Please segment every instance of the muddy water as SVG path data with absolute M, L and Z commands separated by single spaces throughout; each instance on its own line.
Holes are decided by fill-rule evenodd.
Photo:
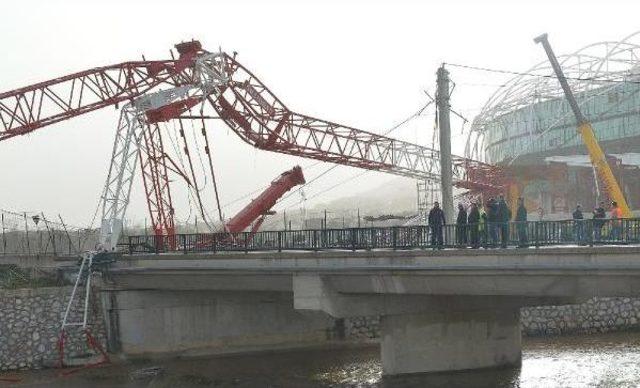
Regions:
M 253 387 L 298 387 L 302 388 L 321 387 L 499 387 L 511 388 L 550 387 L 640 387 L 640 333 L 618 333 L 604 335 L 527 339 L 523 341 L 523 360 L 521 368 L 505 370 L 486 370 L 481 372 L 414 376 L 390 379 L 382 378 L 378 349 L 374 346 L 334 350 L 320 350 L 226 357 L 154 361 L 144 360 L 81 371 L 62 378 L 57 371 L 50 370 L 0 375 L 0 378 L 15 378 L 21 381 L 11 386 L 48 387 L 230 387 L 238 388 Z M 160 367 L 162 372 L 154 376 L 142 377 L 134 373 L 148 367 Z

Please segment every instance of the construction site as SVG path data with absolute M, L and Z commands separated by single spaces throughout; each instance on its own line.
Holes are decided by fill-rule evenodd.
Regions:
M 38 309 L 61 321 L 36 335 L 29 332 L 28 355 L 17 361 L 8 355 L 22 353 L 21 340 L 10 336 L 0 341 L 0 370 L 104 366 L 120 355 L 124 358 L 151 354 L 190 351 L 201 346 L 152 344 L 135 330 L 154 320 L 151 315 L 126 313 L 172 302 L 187 309 L 192 301 L 229 305 L 238 301 L 263 312 L 248 291 L 234 289 L 234 280 L 221 280 L 227 271 L 236 276 L 233 262 L 211 270 L 211 278 L 230 288 L 219 291 L 191 272 L 202 264 L 182 263 L 179 255 L 198 254 L 202 260 L 253 260 L 266 255 L 267 264 L 251 264 L 250 271 L 280 270 L 277 255 L 320 254 L 355 254 L 449 248 L 456 251 L 483 246 L 485 254 L 498 246 L 490 221 L 466 221 L 472 208 L 487 209 L 488 202 L 503 196 L 512 216 L 504 221 L 503 247 L 514 247 L 636 245 L 640 240 L 640 114 L 640 31 L 624 37 L 597 42 L 569 51 L 553 52 L 553 36 L 541 35 L 523 43 L 544 60 L 525 69 L 444 61 L 433 71 L 416 110 L 385 129 L 361 127 L 322 115 L 322 105 L 306 109 L 272 83 L 269 67 L 259 68 L 255 56 L 208 44 L 208 36 L 167 44 L 167 57 L 119 58 L 116 64 L 96 63 L 94 67 L 40 79 L 0 93 L 0 146 L 36 137 L 66 123 L 109 110 L 113 116 L 112 147 L 96 208 L 86 209 L 86 223 L 70 222 L 64 214 L 52 209 L 24 210 L 11 203 L 1 203 L 0 288 L 56 287 L 56 295 L 34 292 L 0 298 L 12 315 L 0 315 L 0 330 L 15 330 L 14 318 L 23 314 L 14 300 L 37 300 Z M 307 336 L 294 331 L 302 327 L 327 341 L 344 340 L 352 331 L 378 338 L 383 312 L 373 309 L 366 319 L 337 314 L 300 323 L 295 313 L 272 319 L 297 339 Z M 290 164 L 274 176 L 252 176 L 229 160 L 220 163 L 218 137 L 223 130 L 234 137 L 233 159 L 248 158 L 251 153 L 274 153 Z M 482 106 L 476 112 L 462 106 L 470 82 L 496 81 L 484 89 Z M 291 338 L 257 330 L 257 347 L 285 343 Z M 305 304 L 296 299 L 296 268 L 293 281 L 285 282 L 293 291 L 293 302 L 269 294 L 278 309 Z M 591 221 L 599 204 L 619 210 L 620 220 Z M 384 361 L 382 374 L 414 373 L 409 367 Z M 240 196 L 226 192 L 231 173 L 242 183 Z M 284 292 L 279 288 L 259 279 L 253 291 Z M 434 224 L 430 213 L 437 202 L 443 210 L 443 222 Z M 226 354 L 225 339 L 203 344 L 217 348 L 212 354 Z M 375 185 L 358 183 L 375 175 L 395 177 Z M 385 287 L 360 288 L 351 292 L 371 296 Z M 636 324 L 623 313 L 616 327 L 627 328 Z M 567 295 L 552 295 L 540 305 L 564 302 Z M 578 204 L 583 208 L 585 224 L 577 224 L 575 211 Z M 242 309 L 238 326 L 255 324 Z M 635 309 L 633 301 L 612 301 L 621 309 Z M 22 377 L 0 375 L 0 382 L 19 383 Z M 168 285 L 150 279 L 155 276 L 174 276 Z M 348 95 L 350 85 L 326 85 Z M 139 372 L 147 377 L 161 373 L 149 367 Z M 151 264 L 150 275 L 140 273 L 155 259 L 169 264 Z M 518 220 L 520 200 L 529 214 Z M 627 291 L 614 295 L 597 293 L 592 296 L 634 296 Z M 332 195 L 339 188 L 354 195 Z M 535 316 L 537 310 L 526 310 L 522 317 Z M 539 306 L 528 300 L 517 307 Z M 134 276 L 140 276 L 140 285 L 132 286 Z M 400 286 L 391 293 L 410 292 Z M 135 201 L 136 189 L 145 202 Z M 336 175 L 337 168 L 353 174 Z M 46 310 L 54 303 L 59 313 Z M 529 331 L 543 330 L 531 323 Z M 464 230 L 459 224 L 464 209 Z
M 2 142 L 42 130 L 46 127 L 109 106 L 122 106 L 106 183 L 95 218 L 101 221 L 102 247 L 112 251 L 121 238 L 132 186 L 140 174 L 149 213 L 143 225 L 130 223 L 130 234 L 149 234 L 170 239 L 177 233 L 258 231 L 261 227 L 269 230 L 424 224 L 434 201 L 442 202 L 448 216 L 455 216 L 452 198 L 461 203 L 484 202 L 503 193 L 513 208 L 519 195 L 524 197 L 532 219 L 568 220 L 576 204 L 582 204 L 589 211 L 601 201 L 619 200 L 609 187 L 613 178 L 631 210 L 638 208 L 638 144 L 637 115 L 640 104 L 637 62 L 639 32 L 615 42 L 594 43 L 558 58 L 567 83 L 584 117 L 589 120 L 612 176 L 606 176 L 594 161 L 599 154 L 589 153 L 569 103 L 548 61 L 542 62 L 523 72 L 506 72 L 513 77 L 489 97 L 478 115 L 471 119 L 453 113 L 471 124 L 464 128 L 464 155 L 451 154 L 449 107 L 452 87 L 448 69 L 464 68 L 480 72 L 501 72 L 505 71 L 446 63 L 438 70 L 436 91 L 416 113 L 385 133 L 374 133 L 293 112 L 258 78 L 236 59 L 236 53 L 209 52 L 197 41 L 178 43 L 170 60 L 131 62 L 88 70 L 2 93 Z M 328 168 L 307 181 L 301 168 L 296 166 L 268 185 L 233 200 L 248 205 L 233 217 L 224 216 L 207 126 L 220 120 L 244 142 L 261 151 L 281 153 L 317 161 L 310 165 L 329 164 Z M 307 208 L 305 190 L 337 166 L 348 166 L 366 170 L 313 194 L 315 199 L 338 186 L 349 185 L 352 180 L 372 170 L 404 177 L 396 193 L 384 193 L 385 203 L 350 202 Z M 3 253 L 31 253 L 29 229 L 48 231 L 50 241 L 43 252 L 55 250 L 54 234 L 58 233 L 58 246 L 68 245 L 63 217 L 7 210 L 3 212 Z M 435 121 L 431 145 L 420 145 L 394 139 L 387 135 L 428 110 L 433 110 Z M 185 190 L 190 209 L 187 215 L 175 211 L 185 205 L 174 203 L 171 190 Z M 97 244 L 95 225 L 68 228 L 75 234 L 93 234 L 92 244 Z M 276 216 L 275 205 L 289 198 L 287 205 Z M 407 187 L 415 187 L 414 194 L 407 195 Z

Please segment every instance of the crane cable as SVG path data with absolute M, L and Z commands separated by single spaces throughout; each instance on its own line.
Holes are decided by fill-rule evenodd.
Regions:
M 219 197 L 219 193 L 217 185 L 217 182 L 213 165 L 211 148 L 205 128 L 204 114 L 204 101 L 203 99 L 200 111 L 202 128 L 201 129 L 202 134 L 204 138 L 205 144 L 205 152 L 207 155 L 211 174 L 218 214 L 222 226 L 226 229 L 223 216 Z
M 178 124 L 180 128 L 180 134 L 183 140 L 184 148 L 184 152 L 186 155 L 190 170 L 192 179 L 193 186 L 198 205 L 202 216 L 203 216 L 203 220 L 209 229 L 212 231 L 214 230 L 208 220 L 208 216 L 205 210 L 198 186 L 197 180 L 194 168 L 192 159 L 190 154 L 182 120 L 183 119 L 178 118 Z
M 177 144 L 177 140 L 175 140 L 171 132 L 167 130 L 168 135 L 169 133 L 169 138 L 172 144 L 173 150 L 177 157 L 183 172 L 183 173 L 187 170 L 184 162 L 184 159 L 181 153 Z M 189 203 L 189 215 L 187 221 L 189 220 L 194 212 L 193 203 L 196 202 L 195 196 L 190 185 L 187 191 L 188 195 L 187 196 Z M 172 124 L 173 132 L 177 138 L 178 137 L 177 133 L 176 120 L 171 120 Z

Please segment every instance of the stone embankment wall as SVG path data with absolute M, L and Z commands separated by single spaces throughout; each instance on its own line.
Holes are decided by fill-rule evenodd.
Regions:
M 48 287 L 42 288 L 11 290 L 0 290 L 0 371 L 20 369 L 32 369 L 55 364 L 58 359 L 58 342 L 60 326 L 66 304 L 71 292 L 71 287 Z M 536 336 L 581 333 L 591 333 L 640 329 L 640 299 L 628 298 L 594 298 L 583 304 L 575 305 L 530 307 L 521 309 L 521 322 L 523 335 Z M 345 338 L 352 341 L 367 342 L 376 341 L 380 334 L 380 318 L 376 316 L 343 319 Z M 89 321 L 92 334 L 105 347 L 106 337 L 101 305 L 96 298 L 92 298 Z M 70 331 L 65 348 L 71 358 L 88 354 L 85 336 L 78 329 Z M 72 309 L 71 318 L 74 322 L 82 319 L 82 301 L 80 297 Z
M 0 371 L 23 369 L 37 369 L 49 365 L 54 365 L 58 359 L 58 343 L 62 318 L 71 293 L 72 287 L 46 287 L 40 288 L 9 290 L 0 290 Z M 80 328 L 72 328 L 68 333 L 65 345 L 65 352 L 70 358 L 88 354 L 86 339 Z M 104 347 L 105 339 L 105 333 L 100 305 L 93 297 L 90 306 L 89 320 L 91 333 Z M 70 318 L 73 322 L 82 321 L 84 300 L 80 297 L 74 305 L 70 314 Z
M 526 307 L 521 309 L 521 324 L 523 336 L 539 336 L 584 333 L 601 333 L 613 331 L 640 330 L 640 299 L 630 298 L 593 298 L 582 304 L 559 306 Z M 345 318 L 345 330 L 347 339 L 358 341 L 370 341 L 380 337 L 379 316 Z
M 582 333 L 601 333 L 615 331 L 640 329 L 640 299 L 630 298 L 593 298 L 582 304 L 559 306 L 550 306 L 530 307 L 521 309 L 521 323 L 523 335 L 535 336 Z

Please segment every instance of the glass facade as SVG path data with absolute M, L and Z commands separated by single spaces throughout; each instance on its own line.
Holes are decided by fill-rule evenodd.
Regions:
M 536 97 L 532 96 L 530 105 L 499 116 L 485 126 L 485 135 L 486 155 L 490 163 L 499 163 L 515 157 L 546 152 L 569 147 L 580 147 L 582 142 L 576 130 L 576 121 L 565 98 L 558 98 L 536 102 Z M 576 97 L 583 113 L 592 124 L 599 141 L 607 141 L 640 136 L 640 84 L 635 82 L 610 84 L 580 94 Z

